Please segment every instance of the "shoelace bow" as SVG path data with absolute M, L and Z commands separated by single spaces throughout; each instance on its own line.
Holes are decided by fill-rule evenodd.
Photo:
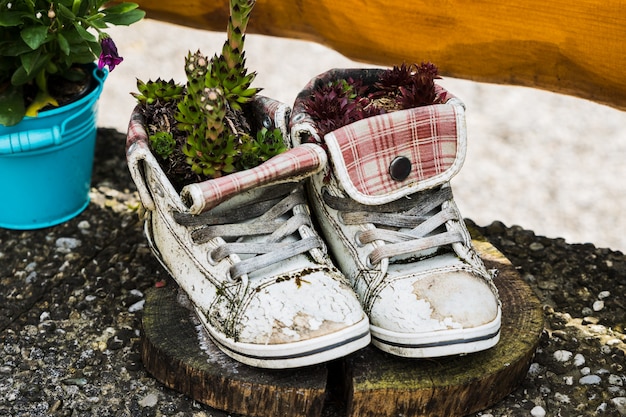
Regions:
M 332 208 L 339 211 L 339 218 L 344 224 L 353 225 L 368 223 L 375 224 L 375 229 L 359 232 L 355 237 L 357 244 L 364 245 L 377 240 L 387 243 L 374 248 L 367 257 L 371 265 L 376 265 L 384 259 L 402 255 L 407 255 L 430 249 L 459 242 L 465 242 L 463 236 L 459 231 L 449 230 L 442 226 L 449 220 L 459 220 L 457 212 L 450 207 L 442 207 L 444 202 L 452 199 L 452 193 L 450 187 L 441 187 L 437 189 L 423 191 L 387 204 L 373 206 L 361 204 L 349 198 L 336 197 L 324 190 L 323 195 L 324 201 Z M 438 231 L 441 227 L 444 231 Z
M 197 215 L 186 213 L 177 213 L 173 216 L 180 225 L 197 228 L 190 234 L 195 243 L 201 244 L 219 236 L 227 242 L 209 252 L 208 259 L 215 264 L 232 254 L 253 256 L 235 263 L 230 269 L 230 278 L 237 279 L 249 273 L 274 264 L 322 246 L 322 242 L 317 235 L 303 238 L 298 232 L 301 226 L 312 227 L 310 217 L 297 211 L 296 206 L 305 204 L 303 192 L 293 184 L 287 184 L 269 189 L 261 198 L 249 204 L 232 209 L 228 213 L 218 214 L 208 212 Z M 261 241 L 245 242 L 246 237 L 265 236 Z M 296 240 L 286 240 L 290 236 L 295 236 Z

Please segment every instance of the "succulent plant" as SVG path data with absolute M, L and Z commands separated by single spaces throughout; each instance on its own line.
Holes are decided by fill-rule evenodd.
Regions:
M 149 140 L 152 148 L 161 158 L 167 158 L 175 151 L 176 142 L 172 134 L 168 132 L 159 131 L 154 134 L 149 136 Z
M 353 80 L 352 78 L 335 80 L 327 83 L 314 90 L 310 98 L 305 103 L 305 109 L 318 124 L 318 128 L 325 134 L 329 132 L 353 122 L 382 113 L 384 110 L 370 105 L 370 100 L 360 80 Z
M 316 87 L 304 104 L 306 110 L 317 124 L 319 130 L 322 135 L 359 120 L 387 112 L 423 106 L 445 101 L 445 97 L 437 95 L 434 80 L 439 79 L 437 67 L 431 63 L 414 64 L 408 65 L 404 63 L 389 69 L 381 71 L 376 82 L 369 86 L 363 86 L 361 80 L 347 79 L 337 79 Z
M 159 78 L 155 81 L 144 82 L 138 79 L 137 82 L 137 88 L 140 93 L 131 93 L 131 95 L 137 99 L 139 103 L 146 104 L 153 104 L 159 100 L 164 102 L 172 100 L 178 100 L 182 97 L 184 90 L 184 86 L 176 83 L 173 80 L 165 81 Z
M 215 55 L 210 59 L 199 52 L 189 53 L 185 60 L 185 70 L 187 81 L 184 87 L 176 84 L 172 81 L 138 82 L 139 94 L 133 94 L 141 104 L 147 107 L 158 103 L 165 108 L 175 102 L 173 117 L 175 124 L 172 128 L 184 134 L 185 138 L 178 150 L 193 172 L 203 178 L 215 178 L 236 171 L 253 167 L 286 149 L 280 130 L 260 129 L 255 133 L 246 119 L 244 108 L 261 89 L 250 86 L 256 76 L 255 72 L 248 73 L 245 63 L 244 45 L 246 29 L 255 0 L 231 0 L 227 36 L 220 55 Z M 169 116 L 163 115 L 162 120 L 151 125 L 161 127 L 169 125 Z M 168 157 L 175 157 L 175 152 Z

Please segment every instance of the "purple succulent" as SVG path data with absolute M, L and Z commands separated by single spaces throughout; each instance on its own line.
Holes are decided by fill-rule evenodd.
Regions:
M 122 57 L 118 55 L 117 48 L 113 40 L 109 37 L 105 37 L 101 39 L 101 46 L 102 50 L 98 62 L 98 68 L 101 69 L 108 65 L 109 71 L 113 71 L 113 69 L 123 61 Z

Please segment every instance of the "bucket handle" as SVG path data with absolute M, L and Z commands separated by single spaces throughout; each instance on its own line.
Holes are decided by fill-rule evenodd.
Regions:
M 62 140 L 62 133 L 60 127 L 55 125 L 49 128 L 43 129 L 32 129 L 25 131 L 14 132 L 3 137 L 0 141 L 0 155 L 22 153 L 60 144 Z
M 1 138 L 0 143 L 0 155 L 14 154 L 32 151 L 57 145 L 61 143 L 68 124 L 78 117 L 83 115 L 84 112 L 91 111 L 91 106 L 83 106 L 79 111 L 68 117 L 62 122 L 60 127 L 56 125 L 48 128 L 40 129 L 33 129 L 11 133 Z M 95 94 L 94 99 L 98 99 L 108 74 L 108 69 L 99 70 L 95 68 L 92 75 L 98 84 L 95 89 Z

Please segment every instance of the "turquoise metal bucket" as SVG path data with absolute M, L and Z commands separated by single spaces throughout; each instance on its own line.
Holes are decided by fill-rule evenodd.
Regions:
M 88 94 L 76 101 L 51 110 L 40 112 L 37 117 L 27 117 L 15 126 L 8 127 L 0 126 L 0 227 L 21 230 L 37 229 L 60 224 L 80 214 L 88 205 L 96 136 L 97 105 L 107 74 L 106 70 L 97 70 L 94 65 L 93 73 L 94 87 Z

